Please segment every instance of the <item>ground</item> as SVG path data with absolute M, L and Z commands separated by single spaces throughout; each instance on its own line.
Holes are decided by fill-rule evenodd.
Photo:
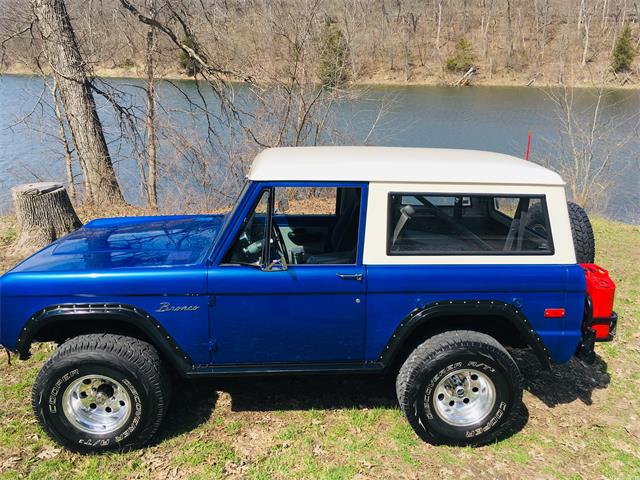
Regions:
M 640 227 L 598 219 L 594 220 L 599 263 L 609 269 L 618 286 L 616 308 L 619 314 L 619 334 L 614 343 L 599 345 L 596 365 L 587 366 L 576 360 L 543 372 L 530 352 L 513 352 L 525 378 L 524 408 L 513 432 L 497 443 L 479 448 L 434 447 L 419 441 L 398 410 L 392 382 L 378 377 L 285 377 L 262 379 L 232 379 L 175 384 L 174 402 L 155 444 L 141 450 L 84 457 L 61 449 L 43 434 L 30 409 L 31 385 L 40 366 L 54 348 L 51 344 L 38 345 L 32 358 L 25 362 L 13 358 L 10 367 L 3 352 L 0 358 L 0 478 L 80 479 L 127 478 L 324 478 L 328 479 L 409 478 L 586 478 L 640 478 L 640 280 Z M 15 235 L 11 219 L 0 219 L 0 272 L 14 261 L 3 256 Z

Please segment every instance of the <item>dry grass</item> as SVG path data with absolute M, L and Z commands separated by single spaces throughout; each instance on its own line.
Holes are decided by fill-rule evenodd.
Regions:
M 621 318 L 616 342 L 598 346 L 599 359 L 593 367 L 574 361 L 555 368 L 551 374 L 540 370 L 533 356 L 526 352 L 516 352 L 516 358 L 526 378 L 525 407 L 513 435 L 493 445 L 475 449 L 428 446 L 417 439 L 397 409 L 391 381 L 376 377 L 304 377 L 257 379 L 252 378 L 186 382 L 175 386 L 179 401 L 174 402 L 156 444 L 142 450 L 85 457 L 62 450 L 46 438 L 33 417 L 29 403 L 31 384 L 38 370 L 53 348 L 48 344 L 38 345 L 31 360 L 0 366 L 0 478 L 92 479 L 113 478 L 324 478 L 328 479 L 407 478 L 640 478 L 640 227 L 595 219 L 599 255 L 597 261 L 608 268 L 618 285 L 616 308 Z M 2 246 L 10 236 L 10 222 L 0 224 Z

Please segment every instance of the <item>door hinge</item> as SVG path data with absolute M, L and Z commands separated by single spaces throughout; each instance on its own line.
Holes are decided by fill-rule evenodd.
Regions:
M 216 302 L 216 296 L 214 295 L 209 295 L 208 305 L 211 306 L 209 307 L 215 306 Z

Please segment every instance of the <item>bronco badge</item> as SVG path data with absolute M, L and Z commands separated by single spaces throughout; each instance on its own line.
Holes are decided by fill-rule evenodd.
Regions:
M 200 307 L 196 305 L 175 306 L 170 304 L 169 302 L 161 302 L 159 308 L 155 310 L 160 313 L 169 312 L 175 312 L 194 311 L 198 310 Z

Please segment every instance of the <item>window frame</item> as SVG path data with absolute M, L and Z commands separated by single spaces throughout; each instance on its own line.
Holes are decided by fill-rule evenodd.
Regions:
M 343 264 L 289 264 L 287 268 L 304 267 L 345 267 L 362 266 L 364 257 L 367 209 L 369 194 L 369 183 L 356 181 L 249 181 L 250 185 L 245 194 L 241 199 L 242 207 L 234 211 L 235 217 L 229 222 L 226 232 L 221 232 L 224 236 L 216 246 L 210 261 L 210 266 L 229 267 L 248 266 L 243 264 L 225 263 L 228 252 L 233 246 L 241 228 L 244 217 L 255 208 L 262 192 L 268 189 L 282 187 L 299 187 L 360 188 L 360 210 L 358 220 L 357 250 L 355 263 Z M 249 268 L 259 268 L 252 266 Z
M 519 256 L 555 256 L 555 248 L 546 196 L 546 194 L 524 193 L 520 194 L 514 193 L 476 193 L 442 192 L 388 191 L 387 198 L 386 241 L 385 252 L 388 257 L 428 257 L 461 256 L 477 257 L 482 256 L 500 257 Z M 399 196 L 452 197 L 479 197 L 502 198 L 519 198 L 540 199 L 544 216 L 545 225 L 548 235 L 549 248 L 544 251 L 488 251 L 484 250 L 463 252 L 455 251 L 407 252 L 391 252 L 393 230 L 390 226 L 392 210 L 392 196 Z M 508 219 L 509 217 L 495 209 L 495 205 L 490 205 L 491 211 Z
M 249 208 L 241 219 L 239 225 L 232 238 L 231 242 L 227 245 L 219 265 L 242 265 L 260 268 L 264 266 L 265 255 L 265 251 L 270 240 L 270 230 L 273 205 L 274 187 L 265 187 L 258 190 Z M 233 249 L 241 234 L 243 225 L 245 220 L 249 214 L 253 213 L 262 199 L 263 195 L 268 192 L 268 196 L 265 226 L 266 241 L 260 256 L 260 263 L 257 265 L 234 262 L 228 261 Z

